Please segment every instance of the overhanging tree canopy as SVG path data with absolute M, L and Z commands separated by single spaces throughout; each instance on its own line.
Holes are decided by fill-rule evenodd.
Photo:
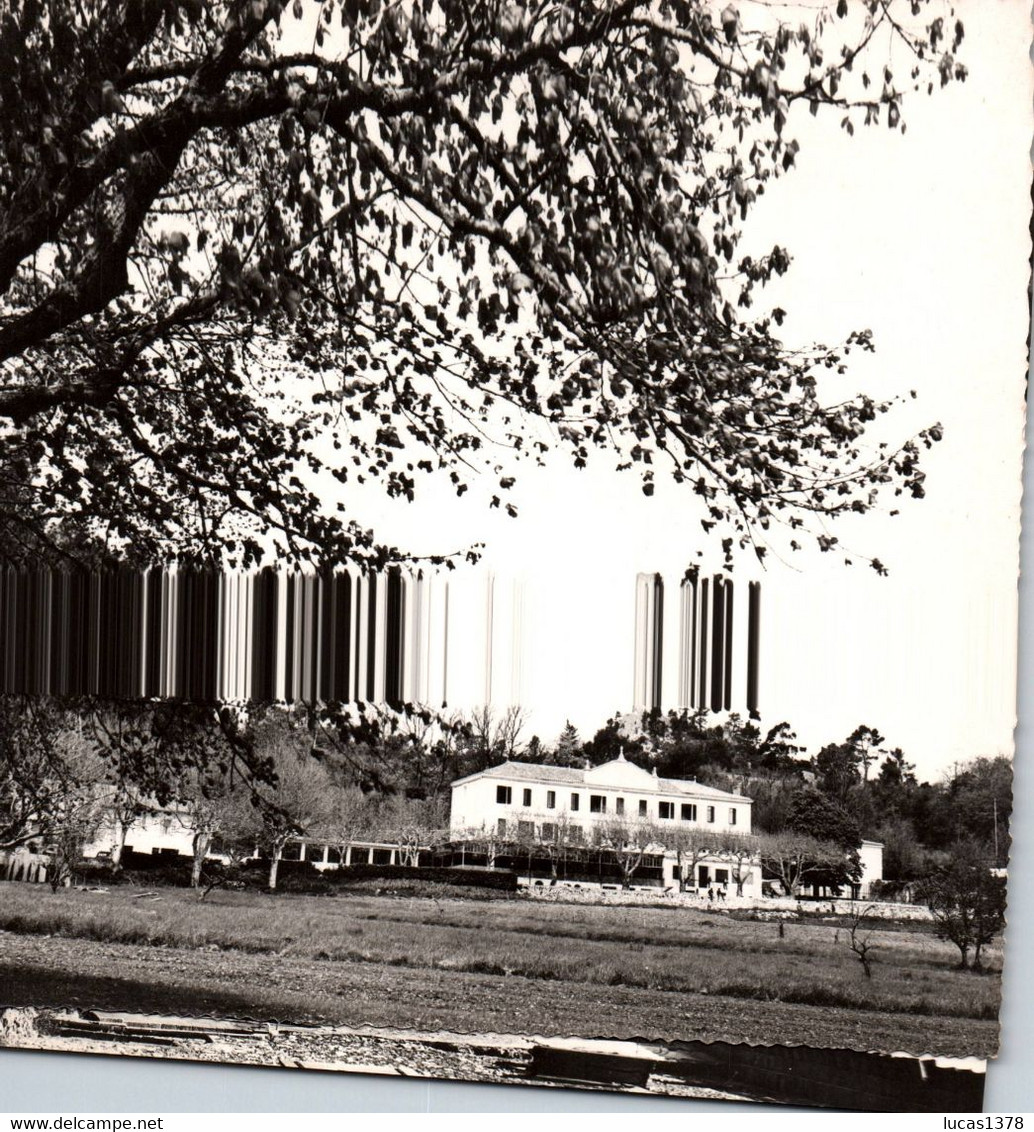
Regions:
M 580 466 L 600 446 L 640 471 L 647 495 L 664 466 L 702 500 L 704 525 L 726 531 L 725 547 L 766 539 L 769 526 L 870 509 L 881 490 L 922 495 L 919 450 L 940 436 L 936 426 L 898 447 L 864 443 L 863 431 L 887 406 L 867 397 L 822 399 L 816 373 L 843 368 L 843 350 L 784 350 L 768 319 L 748 313 L 753 290 L 789 264 L 783 247 L 754 258 L 738 249 L 741 224 L 766 183 L 795 163 L 789 120 L 795 104 L 901 129 L 900 91 L 963 76 L 955 56 L 963 31 L 941 3 L 845 0 L 801 26 L 694 0 L 548 0 L 542 3 L 353 0 L 284 4 L 276 0 L 21 1 L 7 5 L 0 24 L 0 419 L 5 443 L 0 498 L 7 555 L 47 545 L 53 520 L 81 521 L 144 561 L 180 557 L 251 564 L 273 537 L 293 558 L 382 562 L 395 555 L 346 512 L 322 506 L 325 470 L 344 483 L 380 479 L 389 494 L 413 498 L 420 473 L 449 475 L 461 494 L 474 467 L 489 468 L 499 485 L 494 506 L 514 480 L 504 456 L 562 444 Z M 884 67 L 891 45 L 909 64 L 900 76 Z M 823 549 L 835 541 L 816 523 Z

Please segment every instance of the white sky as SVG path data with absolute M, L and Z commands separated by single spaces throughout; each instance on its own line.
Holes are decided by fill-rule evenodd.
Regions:
M 758 252 L 778 242 L 793 253 L 793 267 L 764 300 L 790 312 L 782 331 L 788 343 L 837 342 L 853 329 L 872 328 L 878 352 L 853 357 L 841 391 L 885 397 L 915 389 L 919 396 L 888 419 L 898 438 L 941 420 L 946 438 L 925 456 L 927 499 L 902 504 L 900 517 L 873 514 L 832 528 L 846 548 L 883 559 L 892 575 L 881 579 L 862 562 L 848 568 L 839 556 L 800 552 L 786 564 L 772 560 L 761 574 L 746 561 L 742 578 L 761 577 L 763 593 L 761 688 L 762 725 L 789 719 L 810 749 L 845 736 L 861 721 L 879 727 L 892 747 L 900 744 L 925 778 L 976 754 L 1011 753 L 1015 711 L 1016 596 L 1024 390 L 1032 86 L 1028 6 L 1022 0 L 970 0 L 956 6 L 966 26 L 967 83 L 905 99 L 906 136 L 879 126 L 847 136 L 834 116 L 812 120 L 805 112 L 789 131 L 802 141 L 796 170 L 766 192 L 749 222 L 747 242 Z M 476 541 L 486 542 L 485 565 L 526 578 L 529 616 L 524 699 L 533 730 L 552 741 L 568 716 L 587 738 L 611 713 L 631 708 L 634 573 L 665 570 L 673 582 L 700 551 L 716 567 L 719 555 L 700 532 L 692 496 L 667 482 L 647 501 L 634 475 L 615 475 L 605 454 L 577 473 L 562 458 L 547 472 L 518 467 L 516 521 L 484 507 L 494 482 L 458 501 L 447 491 L 422 482 L 415 505 L 376 499 L 352 512 L 385 539 L 417 552 L 449 551 Z

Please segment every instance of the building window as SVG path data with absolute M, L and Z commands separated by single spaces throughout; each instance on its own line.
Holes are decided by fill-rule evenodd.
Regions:
M 528 807 L 532 806 L 532 792 L 530 788 L 525 788 L 523 791 L 523 806 Z
M 681 821 L 697 821 L 697 806 L 694 804 L 681 804 Z
M 737 825 L 737 811 L 735 807 L 730 807 L 729 812 L 729 824 L 733 826 Z
M 580 844 L 583 840 L 583 832 L 581 826 L 577 825 L 570 825 L 567 831 L 568 839 L 571 844 Z
M 640 817 L 646 817 L 648 812 L 647 808 L 648 804 L 646 800 L 643 799 L 639 801 L 638 808 L 638 812 Z
M 601 795 L 590 795 L 590 813 L 605 814 L 607 809 L 606 802 L 606 797 Z
M 556 792 L 550 789 L 546 794 L 546 809 L 554 809 L 556 806 Z
M 712 823 L 715 821 L 715 806 L 707 806 L 707 822 Z
M 497 823 L 497 834 L 501 837 L 505 837 L 507 833 L 507 824 L 506 819 L 500 818 Z
M 580 804 L 580 796 L 576 793 L 572 793 L 571 798 L 571 805 L 570 807 L 571 811 L 578 811 Z
M 670 820 L 674 819 L 675 804 L 671 802 L 660 801 L 658 805 L 659 818 L 663 820 Z
M 496 790 L 496 802 L 499 804 L 510 804 L 512 799 L 512 787 L 499 785 Z
M 521 838 L 534 838 L 535 828 L 534 823 L 529 821 L 518 821 L 518 836 Z
M 615 811 L 617 816 L 623 816 L 625 812 L 625 806 L 623 798 L 620 797 L 615 800 Z
M 556 842 L 557 837 L 557 825 L 554 823 L 546 823 L 544 822 L 541 827 L 541 841 L 548 843 Z

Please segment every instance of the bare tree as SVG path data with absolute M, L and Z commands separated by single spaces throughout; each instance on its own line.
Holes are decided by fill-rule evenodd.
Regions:
M 379 816 L 380 831 L 383 839 L 398 846 L 402 864 L 413 867 L 419 865 L 419 853 L 422 848 L 433 848 L 447 836 L 445 829 L 447 824 L 440 800 L 410 799 L 394 796 L 386 800 Z
M 83 735 L 75 714 L 49 702 L 25 697 L 6 697 L 0 700 L 0 850 L 34 844 L 48 856 L 48 878 L 55 889 L 68 879 L 87 842 L 94 837 L 104 824 L 105 768 L 88 738 Z
M 497 856 L 510 841 L 509 831 L 500 830 L 497 826 L 489 825 L 484 825 L 479 827 L 461 831 L 456 837 L 465 845 L 472 848 L 474 852 L 485 856 L 487 868 L 495 868 Z
M 520 857 L 525 860 L 528 878 L 531 879 L 534 858 L 541 850 L 541 839 L 539 835 L 539 828 L 534 820 L 530 818 L 518 822 L 510 840 L 515 857 Z
M 98 759 L 103 762 L 103 777 L 109 781 L 103 788 L 103 811 L 112 828 L 111 862 L 115 871 L 121 870 L 122 858 L 129 832 L 140 819 L 153 810 L 134 779 L 131 758 L 126 758 L 126 752 L 133 742 L 126 737 L 135 727 L 134 713 L 124 712 L 115 707 L 109 710 L 99 709 L 90 714 L 87 731 Z M 85 737 L 82 717 L 77 711 L 73 725 L 81 741 Z
M 732 878 L 736 886 L 736 896 L 742 896 L 744 884 L 749 880 L 755 867 L 760 864 L 759 848 L 760 842 L 757 836 L 741 834 L 734 834 L 726 832 L 719 838 L 717 848 L 722 859 L 728 861 L 731 867 Z
M 105 812 L 112 822 L 114 837 L 111 850 L 111 863 L 116 872 L 121 870 L 122 858 L 130 831 L 142 818 L 153 810 L 142 797 L 131 782 L 119 781 L 110 786 L 106 791 L 107 799 L 104 805 Z
M 254 743 L 259 756 L 271 764 L 275 777 L 274 786 L 254 785 L 252 807 L 236 808 L 234 816 L 240 824 L 233 831 L 234 839 L 253 839 L 269 857 L 268 888 L 276 889 L 279 865 L 286 843 L 323 827 L 332 814 L 333 781 L 326 767 L 312 755 L 311 736 L 285 713 L 269 713 L 255 728 Z
M 102 818 L 93 800 L 88 797 L 68 798 L 60 813 L 52 816 L 48 842 L 44 848 L 47 858 L 47 878 L 54 892 L 70 881 L 76 866 L 82 859 L 84 847 L 96 832 Z
M 74 725 L 65 712 L 53 704 L 27 697 L 8 696 L 0 699 L 0 849 L 7 849 L 48 838 L 54 818 L 78 791 L 78 770 L 69 756 L 76 752 Z
M 192 844 L 191 886 L 196 889 L 202 887 L 205 862 L 216 838 L 222 835 L 224 846 L 233 843 L 232 831 L 251 820 L 253 814 L 252 793 L 249 787 L 229 770 L 221 772 L 215 765 L 209 770 L 189 769 L 180 790 L 182 801 L 176 808 L 177 819 L 191 832 Z
M 514 759 L 521 752 L 520 736 L 527 722 L 527 711 L 518 705 L 510 705 L 505 710 L 495 726 L 493 744 L 493 749 L 499 751 L 504 759 Z
M 495 730 L 495 723 L 493 710 L 490 705 L 483 705 L 472 710 L 469 723 L 469 748 L 475 770 L 485 769 L 496 761 L 494 746 Z
M 972 969 L 979 970 L 981 966 L 981 952 L 1003 928 L 1005 922 L 1006 892 L 1004 880 L 992 874 L 987 862 L 986 847 L 964 842 L 957 846 L 946 866 L 921 882 L 918 890 L 919 898 L 927 904 L 934 918 L 936 935 L 958 946 L 960 954 L 959 969 L 967 969 L 969 952 L 973 950 Z
M 873 946 L 869 933 L 864 936 L 859 935 L 864 919 L 872 910 L 872 904 L 853 915 L 848 941 L 850 948 L 857 957 L 863 968 L 866 978 L 872 979 L 872 961 L 871 954 Z
M 484 704 L 471 711 L 468 730 L 468 743 L 474 770 L 480 770 L 503 760 L 515 758 L 520 752 L 520 735 L 526 723 L 527 715 L 524 709 L 516 705 L 510 705 L 499 716 L 492 705 Z
M 355 785 L 334 788 L 328 800 L 328 810 L 319 832 L 339 853 L 342 867 L 345 863 L 352 843 L 369 836 L 377 822 L 377 800 L 367 795 Z
M 584 846 L 584 838 L 581 826 L 574 822 L 567 811 L 548 812 L 536 816 L 535 821 L 540 831 L 539 846 L 549 860 L 551 875 L 554 880 L 559 878 L 560 869 L 563 864 L 566 874 L 566 863 L 571 856 Z
M 787 831 L 782 833 L 762 835 L 759 839 L 759 848 L 762 862 L 780 881 L 788 894 L 793 897 L 797 897 L 802 884 L 810 877 L 843 863 L 844 851 L 834 844 L 820 841 L 807 835 Z
M 95 837 L 107 818 L 103 789 L 103 770 L 95 753 L 76 727 L 65 730 L 59 742 L 64 772 L 62 791 L 52 799 L 53 807 L 43 818 L 46 834 L 44 851 L 48 856 L 48 879 L 54 891 L 69 881 L 77 864 L 81 861 L 86 844 Z
M 695 886 L 696 867 L 698 863 L 714 858 L 718 849 L 719 835 L 714 831 L 687 826 L 680 823 L 673 823 L 670 828 L 666 826 L 663 831 L 663 842 L 667 848 L 674 851 L 682 883 L 681 887 L 686 887 L 686 880 L 691 880 Z
M 616 816 L 594 826 L 593 839 L 597 847 L 606 849 L 612 854 L 622 873 L 623 887 L 629 887 L 633 876 L 642 863 L 644 857 L 651 848 L 656 852 L 664 848 L 664 832 L 651 822 L 631 820 Z

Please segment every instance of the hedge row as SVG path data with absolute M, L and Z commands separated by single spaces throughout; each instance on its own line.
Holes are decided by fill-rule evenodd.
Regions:
M 514 872 L 488 871 L 450 867 L 357 864 L 344 869 L 326 871 L 319 875 L 341 886 L 346 886 L 353 880 L 372 879 L 422 880 L 449 884 L 454 886 L 488 888 L 505 891 L 517 891 L 517 877 Z
M 321 871 L 308 862 L 281 861 L 278 872 L 278 891 L 305 894 L 330 894 L 358 883 L 372 880 L 418 882 L 429 882 L 445 886 L 478 888 L 509 892 L 517 891 L 517 877 L 514 873 L 443 867 L 362 864 L 340 869 Z M 109 862 L 85 861 L 76 870 L 76 879 L 86 884 L 130 884 L 142 886 L 190 887 L 192 861 L 186 857 L 173 858 L 132 853 L 126 855 L 122 869 L 116 872 Z M 203 869 L 205 879 L 223 879 L 252 889 L 265 889 L 268 878 L 268 862 L 260 861 L 250 862 L 240 869 L 230 870 L 219 862 L 208 861 Z

